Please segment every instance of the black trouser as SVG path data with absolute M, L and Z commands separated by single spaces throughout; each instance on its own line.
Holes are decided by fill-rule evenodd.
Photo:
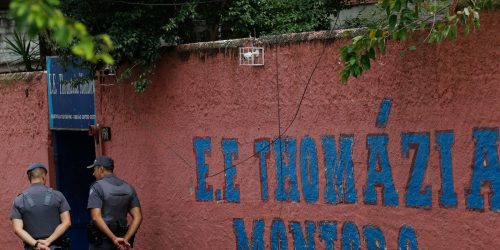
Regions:
M 52 243 L 52 244 L 50 247 L 51 250 L 69 250 L 70 248 L 71 241 L 69 237 L 63 235 L 63 236 L 58 239 Z M 34 250 L 34 248 L 33 247 L 26 244 L 25 243 L 24 248 L 26 250 Z M 41 239 L 45 239 L 49 237 L 42 237 L 44 238 L 39 238 L 36 240 Z
M 52 250 L 64 250 L 64 248 L 60 247 L 62 246 L 56 245 L 51 245 L 50 248 Z M 29 246 L 25 244 L 24 249 L 27 250 L 33 250 L 35 249 L 31 246 Z
M 89 250 L 115 250 L 116 248 L 113 243 L 109 238 L 105 237 L 102 241 L 102 243 L 98 245 L 90 244 Z
M 106 236 L 91 222 L 88 226 L 88 238 L 90 245 L 90 250 L 114 250 L 116 249 L 112 241 Z M 126 233 L 128 229 L 126 222 L 111 221 L 106 223 L 108 227 L 115 235 L 119 237 L 123 237 Z M 129 242 L 133 248 L 134 237 L 133 235 Z

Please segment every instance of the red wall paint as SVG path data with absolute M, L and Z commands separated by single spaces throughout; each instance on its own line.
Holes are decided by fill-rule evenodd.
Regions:
M 1 217 L 3 221 L 0 231 L 1 238 L 0 243 L 2 249 L 22 249 L 22 242 L 13 234 L 10 224 L 10 213 L 13 200 L 23 189 L 29 186 L 25 170 L 33 162 L 41 162 L 47 166 L 49 162 L 49 151 L 50 145 L 48 123 L 48 112 L 46 88 L 46 76 L 41 72 L 34 73 L 25 73 L 25 80 L 14 80 L 19 78 L 20 74 L 13 74 L 0 80 L 0 160 L 2 164 L 0 171 L 0 179 L 3 187 L 0 205 Z M 49 166 L 49 173 L 53 170 Z
M 270 226 L 274 218 L 281 218 L 285 223 L 289 247 L 293 247 L 294 240 L 288 226 L 290 220 L 304 223 L 307 219 L 316 222 L 315 244 L 318 249 L 324 248 L 324 243 L 318 239 L 318 221 L 329 220 L 338 222 L 336 248 L 340 247 L 343 224 L 348 221 L 354 222 L 362 235 L 362 225 L 376 225 L 383 231 L 388 249 L 397 249 L 399 228 L 406 223 L 415 229 L 420 249 L 488 249 L 500 247 L 500 239 L 497 234 L 500 221 L 497 212 L 490 211 L 488 204 L 483 212 L 467 210 L 465 200 L 465 191 L 470 185 L 474 152 L 473 129 L 479 127 L 496 128 L 500 126 L 500 69 L 499 65 L 500 47 L 498 12 L 483 13 L 481 31 L 452 43 L 446 42 L 440 45 L 426 45 L 403 57 L 398 54 L 402 45 L 391 43 L 389 50 L 374 63 L 373 69 L 360 78 L 351 80 L 345 86 L 339 83 L 339 47 L 345 40 L 326 44 L 314 42 L 266 47 L 266 65 L 262 67 L 241 67 L 232 52 L 212 54 L 194 51 L 188 58 L 172 52 L 163 58 L 153 78 L 153 85 L 141 94 L 134 94 L 127 83 L 101 87 L 99 122 L 112 128 L 113 139 L 105 144 L 105 152 L 115 158 L 118 174 L 136 186 L 142 202 L 145 219 L 137 239 L 139 249 L 236 249 L 236 238 L 233 228 L 233 218 L 244 218 L 247 236 L 251 243 L 252 220 L 261 219 L 265 221 L 264 241 L 268 249 L 270 242 Z M 260 138 L 274 138 L 278 133 L 277 78 L 279 82 L 281 132 L 292 122 L 304 88 L 319 57 L 320 58 L 297 117 L 285 134 L 297 139 L 298 153 L 301 140 L 307 135 L 314 139 L 318 152 L 319 184 L 319 201 L 313 204 L 305 204 L 300 182 L 299 157 L 297 152 L 297 174 L 300 196 L 300 203 L 281 202 L 275 201 L 276 173 L 273 149 L 268 161 L 269 201 L 261 201 L 258 157 L 253 157 L 237 166 L 236 184 L 240 187 L 241 203 L 196 201 L 197 174 L 193 140 L 199 137 L 211 137 L 211 153 L 205 157 L 211 175 L 224 169 L 224 161 L 220 145 L 223 138 L 238 139 L 238 162 L 254 154 L 254 141 Z M 323 200 L 325 182 L 324 163 L 321 136 L 334 135 L 337 143 L 341 134 L 354 135 L 353 156 L 357 204 L 328 205 Z M 382 206 L 379 188 L 377 205 L 363 204 L 363 189 L 366 185 L 368 152 L 367 135 L 384 133 L 389 136 L 388 152 L 400 205 L 396 207 Z M 426 132 L 430 134 L 430 154 L 424 185 L 432 186 L 432 207 L 428 209 L 406 207 L 404 198 L 414 150 L 410 150 L 409 158 L 404 157 L 401 148 L 401 134 L 407 132 Z M 436 131 L 452 130 L 454 134 L 453 158 L 454 184 L 459 204 L 454 208 L 440 208 L 438 192 L 441 188 L 440 156 L 435 145 Z M 390 98 L 393 102 L 388 124 L 384 129 L 374 126 L 382 98 Z M 206 179 L 216 189 L 222 189 L 225 182 L 223 174 Z M 361 235 L 362 247 L 366 245 Z
M 324 242 L 318 239 L 319 221 L 337 221 L 336 249 L 340 249 L 342 229 L 347 221 L 355 223 L 361 233 L 363 225 L 375 225 L 383 231 L 388 250 L 397 248 L 399 229 L 406 223 L 415 229 L 420 249 L 492 249 L 500 246 L 497 229 L 500 225 L 497 212 L 490 211 L 487 198 L 484 211 L 470 211 L 466 209 L 465 191 L 470 185 L 474 152 L 473 128 L 499 128 L 500 89 L 498 19 L 498 12 L 483 13 L 481 31 L 456 42 L 425 46 L 403 57 L 399 56 L 400 44 L 391 44 L 388 52 L 373 65 L 373 69 L 359 79 L 350 80 L 347 85 L 339 84 L 339 69 L 338 50 L 343 41 L 330 43 L 312 42 L 266 47 L 266 65 L 262 67 L 241 67 L 233 53 L 216 53 L 194 52 L 188 57 L 174 51 L 164 57 L 153 78 L 153 85 L 141 94 L 134 94 L 129 84 L 104 85 L 114 81 L 108 77 L 97 90 L 97 108 L 99 124 L 112 127 L 112 140 L 104 144 L 104 152 L 115 159 L 117 174 L 136 186 L 141 200 L 145 218 L 137 238 L 137 249 L 236 249 L 236 238 L 233 226 L 233 218 L 243 218 L 250 243 L 253 219 L 265 220 L 264 242 L 269 249 L 271 225 L 274 218 L 280 218 L 285 223 L 289 248 L 293 247 L 294 241 L 288 226 L 292 220 L 303 224 L 307 220 L 316 222 L 315 244 L 317 249 L 324 248 Z M 224 169 L 221 141 L 230 138 L 238 140 L 238 162 L 254 155 L 254 141 L 263 138 L 274 138 L 278 133 L 277 78 L 280 91 L 280 124 L 282 133 L 293 118 L 305 86 L 320 57 L 296 119 L 285 134 L 296 139 L 299 153 L 302 138 L 309 136 L 314 139 L 318 151 L 319 200 L 311 205 L 304 201 L 301 184 L 300 157 L 297 152 L 297 173 L 300 203 L 275 201 L 276 174 L 273 148 L 268 161 L 269 201 L 262 201 L 259 176 L 259 157 L 253 157 L 237 166 L 235 182 L 240 188 L 240 202 L 236 204 L 223 201 L 196 202 L 197 174 L 193 139 L 211 137 L 211 153 L 205 157 L 211 175 Z M 49 163 L 49 151 L 46 79 L 37 75 L 32 82 L 3 85 L 0 91 L 2 158 L 4 165 L 1 176 L 5 188 L 1 210 L 4 218 L 8 217 L 12 200 L 19 191 L 27 185 L 24 173 L 25 166 L 34 160 Z M 336 143 L 342 134 L 354 136 L 353 159 L 357 200 L 356 204 L 331 205 L 324 202 L 325 171 L 321 138 L 325 135 L 335 136 Z M 366 184 L 368 151 L 366 144 L 367 135 L 386 133 L 389 138 L 388 152 L 399 203 L 397 207 L 382 206 L 379 188 L 377 205 L 363 204 L 363 188 Z M 428 209 L 406 207 L 404 198 L 414 150 L 410 150 L 410 158 L 403 157 L 401 146 L 401 134 L 407 132 L 428 132 L 430 136 L 430 156 L 424 184 L 432 186 L 432 207 Z M 454 134 L 453 158 L 454 184 L 458 199 L 457 208 L 440 208 L 438 193 L 441 187 L 440 156 L 435 147 L 436 131 L 452 130 Z M 394 102 L 386 128 L 376 128 L 375 123 L 380 104 L 384 98 L 389 98 Z M 1 244 L 9 249 L 22 246 L 10 230 L 10 226 L 0 228 Z M 223 174 L 206 179 L 216 189 L 222 189 L 225 182 Z M 25 98 L 24 91 L 28 86 L 31 94 Z M 366 245 L 361 234 L 361 245 Z

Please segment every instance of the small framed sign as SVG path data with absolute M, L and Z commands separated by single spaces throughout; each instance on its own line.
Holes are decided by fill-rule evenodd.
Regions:
M 102 139 L 103 141 L 107 141 L 111 140 L 111 128 L 109 127 L 102 127 L 101 130 L 102 135 Z

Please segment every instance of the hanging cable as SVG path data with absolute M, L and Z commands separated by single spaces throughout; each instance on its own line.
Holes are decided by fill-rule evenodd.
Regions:
M 211 175 L 208 175 L 207 178 L 214 177 L 221 174 L 225 172 L 229 169 L 234 168 L 238 166 L 252 158 L 258 155 L 263 151 L 269 149 L 270 145 L 275 143 L 278 139 L 283 137 L 291 126 L 292 126 L 296 119 L 300 110 L 301 106 L 306 94 L 308 87 L 317 68 L 325 52 L 326 46 L 324 46 L 320 55 L 309 77 L 303 92 L 300 98 L 299 103 L 295 112 L 294 116 L 284 131 L 279 133 L 277 137 L 265 147 L 258 151 L 241 161 L 240 161 L 233 165 Z M 337 15 L 332 31 L 336 29 L 338 20 L 340 15 Z M 279 123 L 278 127 L 279 127 L 281 131 L 281 127 Z M 278 116 L 278 122 L 280 123 L 280 120 Z M 277 75 L 277 82 L 278 80 L 278 73 Z M 277 101 L 279 102 L 279 97 Z M 276 89 L 279 91 L 279 88 Z M 279 110 L 278 115 L 279 117 Z M 277 70 L 278 72 L 278 67 Z M 279 108 L 279 103 L 278 105 Z M 279 96 L 279 92 L 278 95 Z

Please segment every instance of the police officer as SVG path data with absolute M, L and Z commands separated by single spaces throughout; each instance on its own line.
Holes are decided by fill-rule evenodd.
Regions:
M 62 193 L 46 186 L 47 174 L 47 169 L 42 163 L 33 163 L 27 168 L 27 173 L 31 186 L 16 197 L 13 204 L 10 217 L 12 221 L 13 230 L 18 237 L 23 240 L 26 250 L 37 249 L 35 250 L 61 249 L 62 243 L 61 243 L 63 234 L 71 226 L 70 213 L 70 207 L 66 199 Z
M 90 249 L 93 250 L 129 249 L 133 243 L 133 238 L 139 227 L 142 221 L 142 214 L 138 197 L 133 187 L 113 174 L 114 166 L 114 162 L 109 156 L 98 156 L 92 165 L 86 168 L 93 168 L 93 175 L 97 181 L 90 187 L 89 198 L 87 207 L 90 211 L 92 221 L 90 227 L 90 231 L 98 231 L 97 236 L 95 232 L 89 232 Z M 127 214 L 130 214 L 132 218 L 130 225 L 127 225 Z

